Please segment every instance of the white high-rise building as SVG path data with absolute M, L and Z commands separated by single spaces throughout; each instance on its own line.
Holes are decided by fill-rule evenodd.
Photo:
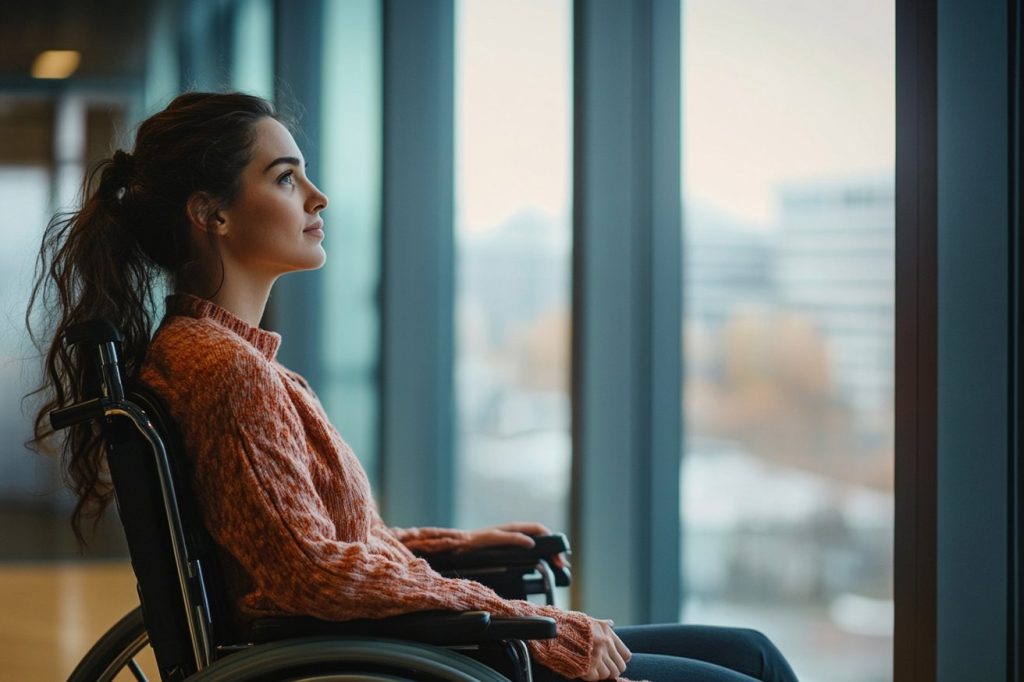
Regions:
M 878 432 L 879 420 L 889 420 L 893 389 L 894 320 L 894 192 L 892 175 L 872 176 L 789 184 L 781 188 L 774 278 L 781 304 L 786 308 L 803 312 L 816 322 L 827 343 L 841 397 L 853 408 L 863 432 Z
M 688 320 L 716 330 L 739 311 L 762 311 L 772 308 L 777 297 L 772 279 L 773 267 L 772 234 L 763 229 L 744 224 L 734 217 L 699 202 L 684 203 L 684 279 L 685 315 Z

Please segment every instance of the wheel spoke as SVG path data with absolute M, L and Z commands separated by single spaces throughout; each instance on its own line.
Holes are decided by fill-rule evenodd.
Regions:
M 138 682 L 148 682 L 148 680 L 140 666 L 136 662 L 133 658 L 128 661 L 128 666 L 137 681 Z

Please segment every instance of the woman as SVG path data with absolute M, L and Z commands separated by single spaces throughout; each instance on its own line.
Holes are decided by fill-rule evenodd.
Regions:
M 325 262 L 323 212 L 329 201 L 306 175 L 302 155 L 288 130 L 267 101 L 241 94 L 188 93 L 140 125 L 133 154 L 119 151 L 92 172 L 81 210 L 53 221 L 46 232 L 32 304 L 49 303 L 53 321 L 44 389 L 53 396 L 36 417 L 37 442 L 49 436 L 45 418 L 49 410 L 81 399 L 82 366 L 56 342 L 70 323 L 105 316 L 124 329 L 123 365 L 163 397 L 181 430 L 194 469 L 194 486 L 209 530 L 222 551 L 232 594 L 242 617 L 299 613 L 326 619 L 377 617 L 428 609 L 479 609 L 502 615 L 548 615 L 558 620 L 558 637 L 529 644 L 541 677 L 598 680 L 619 677 L 735 681 L 795 679 L 780 653 L 754 631 L 678 626 L 612 629 L 610 621 L 502 598 L 477 582 L 443 578 L 412 552 L 475 548 L 501 544 L 532 545 L 529 535 L 547 531 L 537 524 L 514 524 L 471 532 L 435 528 L 391 529 L 381 521 L 360 463 L 330 423 L 306 381 L 274 360 L 281 338 L 258 327 L 274 282 L 286 272 L 318 268 Z M 82 519 L 99 516 L 112 497 L 97 441 L 88 426 L 75 428 L 64 448 L 66 478 L 79 497 L 72 523 L 80 540 Z M 170 288 L 164 320 L 150 340 L 152 297 L 162 284 Z

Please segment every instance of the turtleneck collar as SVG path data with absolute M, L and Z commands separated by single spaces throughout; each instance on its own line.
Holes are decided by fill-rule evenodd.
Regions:
M 200 298 L 190 294 L 174 294 L 166 298 L 166 310 L 168 316 L 178 315 L 202 319 L 208 319 L 233 332 L 248 342 L 270 361 L 274 360 L 281 342 L 281 336 L 277 333 L 252 326 L 224 308 L 209 300 Z

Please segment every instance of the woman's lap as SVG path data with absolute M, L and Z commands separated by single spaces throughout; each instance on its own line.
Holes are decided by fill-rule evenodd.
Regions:
M 622 677 L 632 680 L 648 680 L 652 682 L 757 682 L 757 679 L 724 667 L 698 660 L 666 655 L 641 653 L 633 655 Z
M 771 641 L 761 633 L 752 629 L 697 625 L 665 624 L 616 628 L 616 632 L 637 659 L 637 666 L 629 665 L 624 676 L 661 681 L 655 673 L 642 672 L 651 664 L 642 654 L 656 654 L 658 660 L 654 662 L 663 668 L 668 665 L 663 659 L 682 661 L 687 665 L 697 662 L 703 664 L 692 669 L 680 667 L 680 674 L 687 673 L 687 677 L 670 677 L 661 679 L 700 680 L 719 680 L 712 676 L 712 667 L 726 673 L 732 671 L 732 677 L 720 677 L 724 680 L 760 680 L 766 682 L 795 682 L 796 678 L 788 663 Z
M 780 652 L 768 639 L 757 631 L 739 628 L 672 624 L 615 628 L 616 632 L 634 655 L 623 675 L 629 679 L 656 682 L 796 682 L 796 677 Z M 538 682 L 552 682 L 563 679 L 539 668 L 534 679 Z

